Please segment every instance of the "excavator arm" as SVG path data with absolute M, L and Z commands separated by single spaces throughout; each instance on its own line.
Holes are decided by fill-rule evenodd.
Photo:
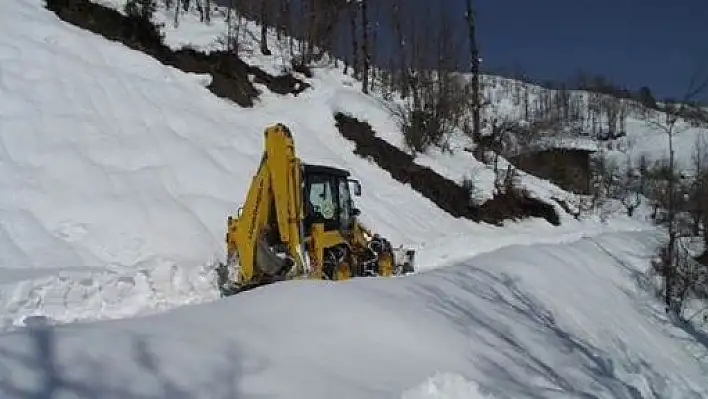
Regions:
M 292 135 L 288 128 L 280 123 L 265 129 L 265 149 L 257 172 L 252 181 L 246 200 L 237 217 L 229 217 L 226 236 L 227 246 L 228 268 L 238 268 L 235 278 L 238 286 L 246 286 L 281 277 L 295 267 L 296 274 L 302 274 L 308 266 L 303 248 L 303 221 L 300 160 L 296 156 Z

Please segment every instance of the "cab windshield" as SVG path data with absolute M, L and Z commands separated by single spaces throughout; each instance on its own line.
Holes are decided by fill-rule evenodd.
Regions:
M 308 176 L 306 184 L 306 217 L 308 220 L 308 226 L 315 222 L 320 222 L 325 224 L 325 230 L 347 229 L 350 224 L 352 214 L 351 209 L 351 197 L 347 180 L 342 177 L 324 174 L 312 174 Z

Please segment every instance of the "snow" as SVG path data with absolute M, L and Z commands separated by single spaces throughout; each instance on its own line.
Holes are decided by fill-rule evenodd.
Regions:
M 326 102 L 332 113 L 343 112 L 370 123 L 377 136 L 400 149 L 407 150 L 397 122 L 396 106 L 401 104 L 400 100 L 384 100 L 379 90 L 374 90 L 372 96 L 362 96 L 360 89 L 361 83 L 333 68 L 333 60 L 326 55 L 314 69 L 315 78 L 311 79 L 293 72 L 289 60 L 294 57 L 290 50 L 290 39 L 284 36 L 279 39 L 272 29 L 268 30 L 268 42 L 272 55 L 266 56 L 260 53 L 260 27 L 251 21 L 242 20 L 236 36 L 239 41 L 238 55 L 245 61 L 275 75 L 287 72 L 293 73 L 315 87 L 315 97 Z M 215 7 L 209 24 L 200 21 L 199 14 L 193 9 L 187 12 L 181 10 L 178 25 L 174 25 L 174 11 L 165 9 L 164 4 L 159 3 L 153 21 L 162 25 L 166 45 L 174 49 L 186 47 L 193 48 L 206 52 L 225 50 L 225 36 L 228 31 L 227 12 L 223 7 Z M 434 148 L 415 157 L 415 163 L 431 168 L 441 175 L 459 183 L 466 179 L 474 181 L 478 192 L 476 198 L 478 205 L 493 197 L 495 173 L 491 167 L 480 162 L 463 149 L 471 146 L 471 140 L 458 132 L 450 138 L 451 153 L 446 153 Z M 553 203 L 552 198 L 558 198 L 572 204 L 574 197 L 548 182 L 521 172 L 522 186 L 530 190 L 538 198 Z M 113 8 L 121 12 L 127 0 L 97 0 L 96 2 Z M 232 13 L 232 32 L 239 22 L 236 14 Z M 583 141 L 575 139 L 584 147 L 589 145 Z M 297 49 L 298 41 L 293 39 L 293 46 Z
M 628 144 L 625 145 L 629 148 L 626 152 L 634 161 L 643 155 L 652 161 L 669 158 L 669 139 L 667 131 L 663 127 L 651 125 L 647 126 L 645 122 L 631 121 L 628 127 L 633 127 L 636 132 L 642 129 L 643 135 L 635 134 L 631 134 L 620 142 Z M 693 155 L 697 144 L 705 145 L 708 141 L 708 129 L 704 128 L 698 128 L 687 126 L 683 123 L 678 123 L 674 130 L 674 144 L 675 160 L 678 168 L 685 170 L 691 171 L 693 163 Z
M 585 137 L 562 132 L 566 137 L 547 137 L 538 145 L 543 148 L 549 146 L 594 151 L 602 147 L 609 147 L 607 155 L 622 163 L 629 156 L 634 163 L 643 155 L 653 162 L 668 157 L 668 137 L 663 127 L 664 113 L 657 113 L 652 117 L 647 117 L 635 109 L 636 105 L 624 99 L 629 111 L 626 123 L 626 136 L 609 143 L 598 142 L 595 138 Z M 162 24 L 166 44 L 174 49 L 189 47 L 208 52 L 225 49 L 225 36 L 229 29 L 226 20 L 227 11 L 222 7 L 214 7 L 210 24 L 201 22 L 195 10 L 180 13 L 178 25 L 174 25 L 174 11 L 164 9 L 164 4 L 160 3 L 154 17 L 154 22 Z M 476 176 L 482 189 L 482 199 L 490 199 L 493 175 L 490 170 L 463 150 L 472 145 L 471 141 L 458 131 L 449 139 L 453 154 L 434 149 L 415 158 L 417 163 L 430 167 L 445 176 L 459 182 L 468 176 Z M 400 101 L 384 101 L 379 90 L 375 89 L 372 97 L 362 97 L 357 90 L 338 90 L 334 104 L 345 104 L 347 113 L 371 123 L 378 136 L 399 148 L 405 147 L 392 110 Z M 486 118 L 525 120 L 520 87 L 526 87 L 531 105 L 545 91 L 554 91 L 535 85 L 496 76 L 483 75 L 481 81 L 484 94 L 492 103 L 482 115 Z M 292 70 L 289 61 L 293 56 L 290 50 L 289 38 L 283 37 L 279 40 L 272 30 L 268 30 L 268 42 L 273 55 L 265 56 L 259 52 L 260 27 L 255 22 L 242 20 L 238 30 L 239 54 L 246 62 L 258 66 L 275 75 Z M 674 139 L 677 163 L 680 168 L 690 169 L 692 152 L 697 140 L 708 140 L 708 128 L 690 127 L 684 120 L 679 120 Z M 320 74 L 315 81 L 325 80 L 328 87 L 348 87 L 354 89 L 361 84 L 340 73 L 331 74 L 328 68 L 323 70 L 316 69 Z M 535 177 L 524 174 L 525 185 L 538 189 L 540 199 L 558 195 L 556 186 L 544 187 L 552 193 L 544 191 Z M 127 0 L 95 0 L 97 2 L 121 11 Z M 571 95 L 579 97 L 581 103 L 589 104 L 591 95 L 585 91 L 568 90 Z M 320 64 L 330 67 L 332 60 L 327 57 Z M 232 27 L 237 24 L 238 18 L 232 13 Z M 590 131 L 590 121 L 584 127 L 584 131 Z M 603 115 L 598 122 L 607 123 Z M 298 41 L 293 39 L 293 45 L 297 49 Z M 470 74 L 462 74 L 467 80 Z M 342 106 L 334 105 L 338 111 Z
M 561 141 L 557 146 L 590 150 L 605 149 L 607 156 L 616 160 L 621 166 L 629 158 L 635 166 L 640 156 L 644 156 L 652 162 L 668 158 L 669 150 L 665 112 L 650 112 L 636 103 L 629 100 L 621 100 L 627 110 L 627 116 L 625 124 L 626 136 L 605 143 L 589 136 L 592 124 L 586 116 L 586 125 L 578 127 L 587 135 L 580 135 L 569 132 L 553 132 L 560 137 L 552 138 Z M 490 98 L 492 105 L 488 111 L 489 117 L 506 118 L 524 121 L 523 93 L 521 89 L 525 87 L 529 94 L 529 100 L 531 104 L 545 92 L 556 92 L 539 86 L 501 77 L 485 76 L 483 82 L 485 93 Z M 694 127 L 680 117 L 674 130 L 674 142 L 677 167 L 685 170 L 691 168 L 691 158 L 697 141 L 702 140 L 708 143 L 708 127 Z M 578 98 L 581 104 L 589 104 L 593 95 L 587 92 L 576 90 L 568 90 L 569 95 Z M 598 121 L 600 127 L 607 131 L 607 116 L 601 116 Z
M 229 32 L 228 12 L 226 7 L 213 4 L 210 23 L 202 22 L 193 2 L 187 12 L 180 7 L 176 25 L 174 8 L 167 9 L 164 2 L 158 2 L 152 21 L 157 24 L 162 26 L 161 31 L 164 35 L 164 44 L 172 49 L 191 48 L 208 53 L 215 51 L 225 51 L 227 47 L 227 36 Z M 237 13 L 231 12 L 231 33 L 238 42 L 238 52 L 240 57 L 249 64 L 256 65 L 273 75 L 278 75 L 283 72 L 291 70 L 290 59 L 294 56 L 290 51 L 290 38 L 283 37 L 280 41 L 272 28 L 268 32 L 268 39 L 273 55 L 265 56 L 260 53 L 260 26 L 254 22 L 239 18 Z M 124 14 L 124 7 L 128 0 L 91 0 L 95 3 L 112 8 Z M 293 46 L 297 49 L 298 41 L 293 39 Z
M 651 231 L 628 233 L 610 233 L 565 244 L 507 247 L 452 266 L 404 278 L 359 279 L 338 283 L 303 281 L 276 284 L 212 303 L 186 306 L 152 316 L 95 323 L 66 325 L 52 328 L 32 327 L 0 336 L 0 352 L 6 372 L 0 383 L 0 393 L 62 393 L 70 397 L 243 397 L 374 398 L 459 397 L 524 398 L 528 397 L 669 398 L 705 397 L 708 380 L 702 350 L 694 337 L 671 324 L 643 284 L 646 257 L 658 244 L 658 234 Z
M 570 137 L 544 137 L 535 142 L 531 143 L 526 151 L 541 151 L 553 149 L 569 149 L 594 153 L 600 149 L 596 140 L 586 138 Z
M 705 397 L 708 384 L 700 340 L 667 320 L 646 283 L 646 269 L 660 237 L 639 211 L 634 219 L 615 214 L 606 224 L 589 215 L 577 220 L 565 214 L 557 228 L 538 218 L 494 227 L 452 217 L 372 163 L 353 154 L 353 146 L 336 131 L 333 114 L 339 110 L 368 120 L 383 139 L 400 146 L 400 134 L 383 100 L 361 94 L 352 80 L 325 65 L 315 70 L 311 88 L 298 96 L 278 96 L 265 90 L 253 108 L 245 109 L 213 96 L 206 88 L 211 76 L 183 73 L 120 45 L 62 22 L 38 0 L 0 1 L 0 173 L 4 183 L 0 202 L 0 397 L 310 397 L 494 398 L 541 397 Z M 352 170 L 365 189 L 358 201 L 365 223 L 394 242 L 417 249 L 418 274 L 409 277 L 338 282 L 295 281 L 268 286 L 220 300 L 213 285 L 213 265 L 223 258 L 226 219 L 242 202 L 262 154 L 262 129 L 278 121 L 292 128 L 298 153 L 306 162 L 325 163 Z M 457 136 L 454 154 L 430 152 L 416 160 L 455 180 L 477 178 L 482 197 L 490 195 L 492 171 L 461 149 L 467 143 Z M 200 26 L 193 14 L 185 13 L 176 29 L 165 25 L 169 45 L 218 46 L 214 33 L 224 27 L 216 16 L 211 27 Z M 577 198 L 547 182 L 525 174 L 523 184 L 539 197 L 566 199 L 573 207 Z M 243 57 L 271 71 L 283 69 L 287 55 L 274 50 L 274 55 Z M 250 24 L 244 35 L 258 31 Z
M 492 399 L 493 396 L 480 393 L 478 385 L 474 382 L 468 380 L 464 377 L 454 373 L 437 373 L 431 377 L 418 387 L 406 391 L 401 397 L 401 399 L 483 399 L 485 398 Z

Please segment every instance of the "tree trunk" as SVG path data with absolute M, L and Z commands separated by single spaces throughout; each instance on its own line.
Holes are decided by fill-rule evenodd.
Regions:
M 281 0 L 279 6 L 279 12 L 277 17 L 278 25 L 276 32 L 277 32 L 277 38 L 280 42 L 284 33 L 289 33 L 288 27 L 289 15 L 289 0 Z
M 205 22 L 205 14 L 203 6 L 201 0 L 195 0 L 195 4 L 198 12 L 199 12 L 200 16 L 200 22 Z
M 261 0 L 261 31 L 260 50 L 263 55 L 272 55 L 268 47 L 267 40 L 268 14 L 268 1 L 264 0 Z
M 359 6 L 357 2 L 353 2 L 350 7 L 350 32 L 352 40 L 352 64 L 353 74 L 356 79 L 358 77 L 359 67 L 359 59 L 358 52 L 359 52 L 357 36 L 356 27 L 356 23 L 358 11 Z
M 675 265 L 675 247 L 676 241 L 675 222 L 675 175 L 674 162 L 673 139 L 673 130 L 674 124 L 673 119 L 669 123 L 668 135 L 669 139 L 669 170 L 668 205 L 669 238 L 668 249 L 669 262 L 667 266 L 665 281 L 665 301 L 667 313 L 672 310 L 674 306 L 673 299 L 673 277 Z M 673 116 L 668 116 L 668 118 L 673 118 Z
M 304 40 L 298 40 L 298 53 L 300 54 L 303 64 L 306 64 L 305 55 L 306 57 L 306 47 L 305 43 L 308 38 L 307 26 L 302 32 Z M 298 15 L 295 20 L 298 22 L 304 21 L 306 13 L 305 12 L 305 1 L 299 1 L 300 6 L 298 8 Z
M 377 61 L 376 52 L 375 50 L 378 36 L 378 30 L 379 24 L 377 21 L 374 26 L 375 26 L 372 33 L 371 45 L 369 51 L 371 55 L 369 61 L 375 65 L 376 65 Z M 376 69 L 372 68 L 370 72 L 371 76 L 370 77 L 370 91 L 374 91 L 377 73 Z
M 368 0 L 361 0 L 362 22 L 362 71 L 363 75 L 362 84 L 362 91 L 366 94 L 368 94 L 370 58 L 369 49 L 369 31 L 368 8 Z
M 391 70 L 393 75 L 392 87 L 393 91 L 397 89 L 401 91 L 401 95 L 404 99 L 408 97 L 407 70 L 406 55 L 405 57 L 406 44 L 404 40 L 400 11 L 398 0 L 393 0 L 391 17 L 392 15 L 392 22 L 397 44 L 396 48 L 398 53 L 393 55 L 396 60 L 395 67 L 393 64 Z
M 174 12 L 174 18 L 173 22 L 174 28 L 178 28 L 179 24 L 179 15 L 180 11 L 179 0 L 178 0 L 175 5 Z
M 467 0 L 466 4 L 467 8 L 467 15 L 469 27 L 469 41 L 471 61 L 472 83 L 473 98 L 474 103 L 472 111 L 473 113 L 473 139 L 477 142 L 481 139 L 480 114 L 481 102 L 479 82 L 479 57 L 478 48 L 476 40 L 476 31 L 474 11 L 472 4 L 472 0 Z
M 227 49 L 227 54 L 231 54 L 232 48 L 233 39 L 232 34 L 232 20 L 233 4 L 234 0 L 229 0 L 229 4 L 228 6 L 226 19 L 227 29 L 227 41 L 226 45 Z
M 308 8 L 307 6 L 308 14 L 307 18 L 306 43 L 306 53 L 304 59 L 304 64 L 309 64 L 314 50 L 316 38 L 316 34 L 315 29 L 317 21 L 315 0 L 307 0 Z M 301 3 L 305 3 L 305 2 L 301 0 Z

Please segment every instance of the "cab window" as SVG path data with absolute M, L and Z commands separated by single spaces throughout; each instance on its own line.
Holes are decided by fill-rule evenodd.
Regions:
M 338 182 L 339 193 L 338 198 L 339 196 L 340 216 L 340 220 L 341 226 L 345 228 L 349 225 L 351 217 L 351 200 L 348 182 L 343 179 L 339 179 Z
M 310 185 L 309 198 L 313 213 L 318 216 L 330 221 L 335 218 L 337 208 L 330 180 L 319 178 L 314 178 Z

